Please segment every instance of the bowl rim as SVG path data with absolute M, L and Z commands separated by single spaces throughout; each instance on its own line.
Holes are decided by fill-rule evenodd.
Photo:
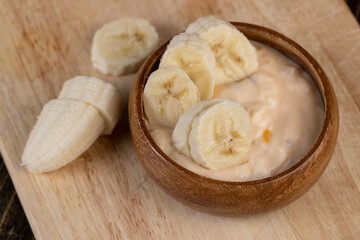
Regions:
M 145 139 L 154 152 L 163 159 L 166 160 L 167 166 L 174 167 L 193 178 L 208 182 L 212 184 L 217 184 L 235 186 L 259 185 L 279 180 L 297 172 L 300 168 L 308 162 L 322 143 L 325 137 L 328 128 L 330 124 L 331 114 L 329 102 L 325 96 L 330 96 L 333 91 L 329 80 L 325 73 L 314 57 L 296 42 L 282 34 L 274 30 L 261 26 L 253 24 L 241 22 L 231 22 L 239 31 L 244 30 L 248 33 L 242 33 L 246 36 L 251 33 L 260 33 L 267 36 L 270 39 L 275 38 L 292 49 L 292 52 L 296 51 L 302 55 L 307 62 L 307 65 L 311 66 L 314 72 L 318 76 L 314 76 L 308 69 L 304 69 L 305 67 L 301 66 L 310 76 L 321 98 L 323 104 L 324 114 L 322 129 L 315 143 L 300 161 L 299 161 L 291 167 L 275 175 L 261 179 L 248 181 L 225 181 L 211 178 L 200 175 L 189 170 L 177 163 L 164 153 L 152 137 L 146 125 L 144 118 L 145 116 L 143 104 L 143 92 L 146 82 L 145 77 L 150 75 L 152 71 L 151 70 L 158 62 L 171 39 L 167 41 L 160 46 L 149 55 L 142 65 L 137 75 L 134 85 L 136 87 L 135 102 L 135 106 L 140 106 L 135 109 L 135 113 L 138 115 L 140 128 L 144 135 Z M 276 47 L 281 46 L 276 42 L 274 40 L 273 44 L 278 46 L 270 46 L 277 50 L 300 66 L 299 62 L 288 56 L 282 51 Z M 259 41 L 261 43 L 267 45 L 265 42 Z M 157 58 L 157 60 L 153 62 L 153 58 Z M 142 75 L 144 78 L 140 79 Z

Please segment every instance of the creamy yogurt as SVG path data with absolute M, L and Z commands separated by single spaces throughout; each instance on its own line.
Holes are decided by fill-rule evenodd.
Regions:
M 319 95 L 308 74 L 297 65 L 275 49 L 258 43 L 253 43 L 256 48 L 259 64 L 259 70 L 245 79 L 238 82 L 215 86 L 214 97 L 226 98 L 241 103 L 249 113 L 251 117 L 253 135 L 248 161 L 243 164 L 220 170 L 209 170 L 202 167 L 191 159 L 179 153 L 171 144 L 172 129 L 161 127 L 149 126 L 150 133 L 157 144 L 168 156 L 180 165 L 189 170 L 198 174 L 214 179 L 228 181 L 245 181 L 261 179 L 271 176 L 292 166 L 305 156 L 316 141 L 321 131 L 324 115 L 323 106 Z

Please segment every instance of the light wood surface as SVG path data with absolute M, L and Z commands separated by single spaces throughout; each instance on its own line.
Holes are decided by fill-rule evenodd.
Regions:
M 357 239 L 360 234 L 360 80 L 360 27 L 342 0 L 271 1 L 224 1 L 179 1 L 159 0 L 137 1 L 132 0 L 110 1 L 44 1 L 40 0 L 22 1 L 2 0 L 0 7 L 0 149 L 31 226 L 37 239 L 282 239 Z M 216 14 L 232 21 L 241 21 L 262 25 L 283 33 L 300 44 L 314 56 L 326 72 L 333 85 L 339 102 L 340 124 L 338 143 L 331 161 L 324 174 L 309 192 L 290 205 L 279 210 L 254 216 L 234 218 L 212 216 L 195 211 L 175 201 L 160 190 L 148 177 L 135 154 L 129 132 L 126 112 L 111 137 L 102 137 L 74 163 L 56 172 L 40 175 L 31 175 L 18 164 L 28 135 L 43 105 L 58 94 L 64 81 L 76 75 L 88 75 L 97 76 L 115 84 L 122 93 L 127 96 L 135 75 L 120 78 L 104 76 L 91 67 L 90 56 L 91 41 L 95 30 L 107 21 L 126 16 L 148 18 L 156 27 L 163 42 L 182 30 L 197 17 L 208 14 Z

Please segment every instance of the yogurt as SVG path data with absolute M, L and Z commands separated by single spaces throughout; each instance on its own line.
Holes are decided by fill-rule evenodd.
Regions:
M 293 62 L 276 50 L 265 45 L 253 42 L 256 49 L 259 63 L 259 70 L 247 78 L 234 83 L 215 86 L 214 97 L 226 98 L 241 103 L 250 114 L 253 134 L 248 161 L 243 164 L 220 170 L 208 170 L 199 165 L 191 159 L 179 153 L 171 144 L 172 129 L 154 126 L 148 126 L 151 134 L 158 146 L 174 161 L 185 168 L 200 175 L 214 179 L 233 182 L 255 180 L 265 178 L 276 174 L 292 166 L 302 159 L 314 144 L 319 136 L 322 127 L 324 116 L 323 104 L 317 91 L 309 75 Z

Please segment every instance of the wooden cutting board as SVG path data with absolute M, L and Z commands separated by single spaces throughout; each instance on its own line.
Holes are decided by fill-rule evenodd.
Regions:
M 360 27 L 342 0 L 275 1 L 237 1 L 233 0 L 215 1 L 168 0 L 72 1 L 57 0 L 49 1 L 35 0 L 23 1 L 1 0 L 0 8 L 0 149 L 33 231 L 37 239 L 328 239 L 357 239 L 360 234 L 360 78 Z M 64 81 L 77 75 L 97 76 L 115 85 L 126 98 L 136 75 L 118 78 L 103 75 L 92 68 L 90 60 L 90 47 L 94 31 L 108 21 L 127 16 L 148 18 L 157 28 L 162 43 L 184 29 L 191 22 L 202 15 L 215 14 L 232 21 L 242 21 L 262 25 L 281 32 L 298 42 L 316 58 L 325 70 L 336 92 L 340 108 L 340 132 L 336 149 L 328 168 L 315 186 L 301 198 L 283 209 L 253 216 L 232 218 L 212 216 L 195 211 L 180 204 L 161 191 L 148 177 L 135 154 L 129 131 L 127 113 L 124 113 L 112 136 L 99 138 L 94 145 L 73 163 L 51 174 L 32 175 L 20 166 L 20 159 L 27 137 L 43 105 L 58 94 Z

